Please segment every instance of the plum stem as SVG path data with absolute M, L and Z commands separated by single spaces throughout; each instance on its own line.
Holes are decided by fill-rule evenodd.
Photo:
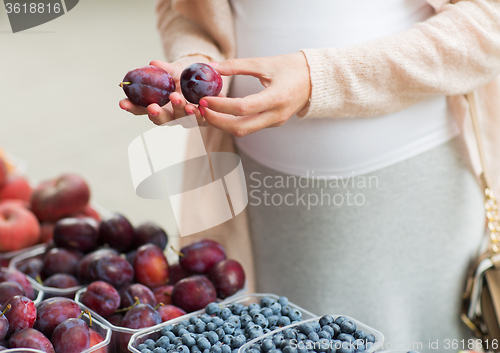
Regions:
M 8 304 L 4 310 L 2 310 L 4 311 L 0 313 L 0 317 L 5 315 L 6 312 L 11 309 L 11 304 Z
M 171 245 L 170 248 L 171 246 L 171 248 L 178 256 L 183 257 L 184 257 L 184 254 L 176 249 Z
M 160 307 L 163 307 L 165 304 L 161 302 L 155 306 L 154 309 L 155 310 L 156 310 Z
M 80 318 L 85 314 L 87 314 L 89 317 L 89 327 L 92 327 L 92 319 L 91 314 L 89 310 L 83 310 L 79 316 L 78 315 L 78 319 L 82 319 Z
M 36 279 L 37 282 L 43 285 L 43 282 L 40 276 L 41 275 L 37 275 L 35 279 Z
M 115 313 L 125 312 L 131 309 L 140 304 L 140 300 L 138 296 L 134 297 L 135 302 L 131 306 L 117 310 L 116 309 Z
M 123 85 L 129 85 L 133 83 L 129 82 L 122 82 L 118 85 L 121 87 L 125 86 Z

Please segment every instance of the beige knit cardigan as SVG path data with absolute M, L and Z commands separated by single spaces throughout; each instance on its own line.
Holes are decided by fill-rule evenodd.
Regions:
M 322 117 L 364 117 L 391 113 L 405 108 L 429 96 L 441 94 L 448 95 L 448 103 L 469 147 L 469 156 L 476 173 L 480 172 L 468 110 L 468 103 L 463 95 L 474 90 L 480 116 L 480 123 L 486 151 L 487 170 L 496 195 L 500 194 L 500 78 L 500 0 L 426 0 L 436 9 L 436 14 L 427 20 L 416 24 L 405 32 L 360 45 L 341 48 L 303 48 L 309 66 L 312 89 L 309 106 L 300 117 L 307 119 Z M 159 0 L 157 5 L 158 25 L 167 61 L 176 61 L 188 56 L 200 54 L 217 61 L 235 57 L 235 37 L 230 5 L 228 0 Z M 207 231 L 183 238 L 182 243 L 191 242 L 196 237 L 208 237 L 223 243 L 228 252 L 228 256 L 243 263 L 247 276 L 249 290 L 254 290 L 253 262 L 246 213 L 242 212 L 232 220 Z M 207 151 L 234 151 L 232 136 L 211 127 L 201 129 Z M 191 218 L 183 222 L 198 222 Z M 200 221 L 206 215 L 200 213 Z

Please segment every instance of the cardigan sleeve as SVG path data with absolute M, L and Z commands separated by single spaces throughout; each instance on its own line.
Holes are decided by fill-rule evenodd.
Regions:
M 463 0 L 442 7 L 439 13 L 425 21 L 416 24 L 406 31 L 399 34 L 355 46 L 340 48 L 306 49 L 302 50 L 308 62 L 312 87 L 309 107 L 300 115 L 306 117 L 353 117 L 372 116 L 390 113 L 407 107 L 431 95 L 450 95 L 463 94 L 487 83 L 500 73 L 500 0 Z
M 169 62 L 177 61 L 181 58 L 189 56 L 200 55 L 206 56 L 213 61 L 222 61 L 229 58 L 234 57 L 234 50 L 235 46 L 232 16 L 230 6 L 227 1 L 182 0 L 158 0 L 156 7 L 157 17 L 157 25 L 166 57 Z

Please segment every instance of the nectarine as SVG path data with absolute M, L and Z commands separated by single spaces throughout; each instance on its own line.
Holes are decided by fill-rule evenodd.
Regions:
M 16 203 L 5 202 L 0 205 L 0 252 L 14 251 L 32 246 L 38 243 L 40 236 L 40 226 L 34 214 L 27 209 Z

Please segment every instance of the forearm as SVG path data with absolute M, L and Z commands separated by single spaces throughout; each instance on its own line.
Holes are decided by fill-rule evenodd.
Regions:
M 417 24 L 406 32 L 360 45 L 345 48 L 313 49 L 304 50 L 310 70 L 312 89 L 309 108 L 305 117 L 347 117 L 380 115 L 403 109 L 427 97 L 437 94 L 452 95 L 465 93 L 485 84 L 500 73 L 500 1 L 476 0 L 464 0 L 452 5 L 446 5 L 441 12 L 428 20 Z

